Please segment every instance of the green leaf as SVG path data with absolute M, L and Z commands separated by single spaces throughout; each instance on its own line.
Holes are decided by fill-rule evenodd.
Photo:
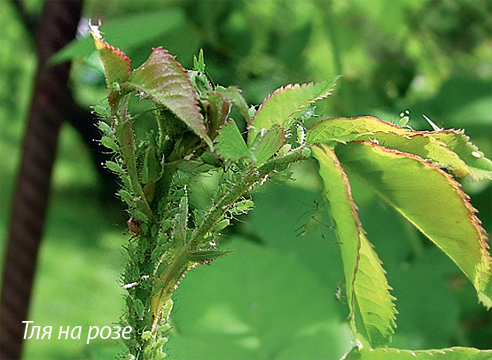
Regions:
M 385 147 L 413 154 L 429 161 L 434 165 L 438 167 L 447 169 L 453 172 L 456 177 L 464 178 L 468 175 L 472 175 L 472 171 L 462 159 L 453 151 L 448 148 L 446 144 L 425 133 L 419 134 L 412 134 L 412 136 L 399 135 L 392 132 L 377 132 L 370 135 L 362 135 L 357 140 L 368 140 Z
M 310 144 L 315 144 L 322 143 L 330 145 L 332 147 L 338 143 L 344 143 L 356 140 L 359 136 L 368 134 L 370 135 L 376 132 L 393 132 L 397 134 L 410 136 L 413 132 L 412 131 L 403 129 L 393 124 L 385 122 L 373 117 L 367 116 L 368 117 L 345 118 L 332 118 L 321 121 L 311 128 L 306 137 L 306 142 Z
M 189 251 L 187 257 L 189 262 L 193 265 L 204 264 L 208 264 L 212 261 L 231 253 L 235 252 L 235 250 L 200 250 L 198 251 Z
M 404 129 L 373 117 L 358 117 L 354 118 L 333 118 L 322 121 L 315 125 L 309 132 L 306 139 L 307 143 L 315 144 L 320 143 L 328 144 L 332 147 L 339 143 L 345 143 L 357 140 L 368 140 L 388 148 L 394 149 L 410 153 L 432 161 L 438 167 L 449 169 L 458 177 L 464 177 L 469 175 L 476 180 L 492 179 L 492 162 L 484 156 L 462 131 L 452 130 L 432 131 L 416 131 Z
M 249 114 L 249 109 L 240 89 L 236 87 L 231 87 L 225 88 L 221 86 L 217 86 L 214 91 L 221 93 L 226 100 L 232 103 L 232 104 L 240 113 L 244 118 L 249 125 L 251 122 L 251 117 Z
M 340 247 L 344 266 L 347 300 L 350 310 L 349 320 L 354 336 L 373 347 L 386 346 L 390 341 L 393 333 L 394 321 L 396 311 L 393 304 L 394 299 L 388 292 L 389 288 L 381 264 L 372 247 L 365 236 L 356 211 L 356 206 L 352 199 L 349 181 L 332 149 L 322 144 L 318 146 L 312 146 L 312 156 L 318 161 L 319 167 L 318 171 L 323 183 L 325 201 L 332 220 Z
M 340 247 L 343 260 L 346 287 L 347 301 L 350 309 L 350 313 L 349 317 L 352 318 L 354 311 L 354 283 L 359 259 L 360 239 L 360 233 L 362 230 L 356 211 L 356 207 L 351 195 L 350 185 L 346 176 L 336 156 L 331 149 L 324 145 L 311 147 L 312 155 L 317 161 L 319 165 L 318 172 L 323 183 L 324 195 L 327 209 L 330 214 Z
M 121 82 L 125 81 L 129 76 L 131 72 L 131 65 L 130 60 L 125 53 L 104 41 L 95 33 L 91 30 L 91 34 L 104 66 L 106 79 L 109 91 L 120 91 L 117 88 Z
M 416 351 L 395 349 L 367 349 L 365 348 L 359 349 L 355 347 L 346 355 L 341 360 L 425 360 L 479 360 L 490 360 L 492 357 L 492 350 L 480 350 L 473 348 L 456 347 L 443 349 L 421 350 Z
M 279 126 L 276 126 L 271 129 L 267 131 L 263 134 L 260 134 L 260 138 L 257 144 L 253 149 L 253 153 L 256 159 L 255 166 L 259 167 L 263 164 L 277 152 L 283 145 L 285 141 L 285 133 L 284 129 Z
M 242 158 L 253 158 L 253 154 L 251 150 L 247 146 L 235 122 L 231 120 L 219 129 L 219 134 L 217 138 L 216 150 L 217 154 L 225 159 L 229 159 L 235 162 Z
M 198 135 L 212 148 L 212 143 L 207 133 L 201 113 L 198 106 L 198 100 L 196 92 L 186 72 L 178 62 L 165 50 L 159 47 L 154 49 L 148 60 L 131 74 L 130 78 L 126 81 L 124 85 L 147 96 L 153 101 L 164 105 L 189 127 L 194 132 Z
M 298 112 L 302 109 L 318 100 L 325 98 L 331 94 L 336 84 L 338 77 L 318 83 L 311 83 L 302 85 L 296 84 L 280 88 L 266 98 L 256 113 L 252 121 L 248 136 L 248 144 L 251 146 L 254 142 L 256 137 L 263 129 L 268 130 L 277 124 L 287 129 L 292 123 L 294 114 Z
M 187 232 L 188 210 L 188 197 L 187 192 L 185 187 L 185 193 L 182 197 L 180 201 L 178 214 L 176 216 L 174 220 L 174 228 L 172 238 L 173 242 L 175 243 L 177 248 L 184 247 L 186 240 Z
M 218 129 L 225 123 L 228 117 L 230 112 L 231 106 L 230 102 L 226 100 L 221 92 L 209 91 L 207 94 L 206 98 L 201 98 L 200 100 L 205 110 L 207 118 L 207 126 L 209 135 L 213 141 L 216 138 Z
M 169 300 L 172 294 L 176 289 L 179 282 L 189 270 L 201 264 L 208 264 L 212 261 L 233 252 L 234 250 L 199 250 L 193 251 L 180 252 L 178 258 L 175 258 L 171 264 L 165 264 L 163 271 L 157 276 L 154 279 L 152 295 L 152 303 L 151 307 L 154 320 L 153 328 L 156 326 L 158 317 Z M 187 225 L 185 220 L 184 222 L 182 217 L 176 220 L 180 223 L 175 230 L 175 236 L 183 236 L 182 231 L 182 227 Z M 184 211 L 181 207 L 187 207 L 187 198 L 185 195 L 180 203 L 180 211 Z M 187 211 L 181 214 L 182 215 L 187 215 Z M 179 238 L 175 240 L 181 241 Z M 179 225 L 179 232 L 177 232 Z
M 488 249 L 485 233 L 475 215 L 476 211 L 469 202 L 469 198 L 461 189 L 460 185 L 448 174 L 417 156 L 385 148 L 371 142 L 353 143 L 336 148 L 341 163 L 358 177 L 413 224 L 449 256 L 467 276 L 475 287 L 481 302 L 489 309 L 492 305 L 492 287 L 491 283 L 492 261 Z

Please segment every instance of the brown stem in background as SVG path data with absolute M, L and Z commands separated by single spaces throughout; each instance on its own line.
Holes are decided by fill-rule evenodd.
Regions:
M 38 68 L 26 133 L 23 144 L 23 153 L 13 201 L 9 230 L 9 239 L 7 247 L 0 303 L 0 359 L 20 359 L 25 325 L 22 321 L 28 320 L 28 312 L 39 247 L 42 236 L 53 165 L 55 158 L 59 130 L 67 111 L 67 105 L 72 103 L 67 85 L 70 65 L 66 64 L 51 67 L 46 64 L 49 57 L 58 51 L 75 37 L 78 22 L 81 16 L 82 0 L 66 1 L 46 0 L 37 36 Z

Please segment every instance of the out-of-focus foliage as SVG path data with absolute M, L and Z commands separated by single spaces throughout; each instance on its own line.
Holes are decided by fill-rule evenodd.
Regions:
M 487 0 L 434 1 L 430 0 L 314 1 L 177 1 L 89 0 L 85 6 L 85 18 L 101 19 L 109 28 L 112 21 L 116 33 L 127 34 L 118 46 L 131 57 L 135 69 L 149 56 L 151 47 L 164 46 L 187 68 L 191 67 L 193 54 L 203 47 L 208 71 L 215 82 L 224 86 L 239 85 L 248 102 L 260 104 L 265 96 L 280 86 L 324 79 L 344 75 L 323 112 L 336 116 L 375 115 L 383 119 L 396 121 L 403 110 L 410 109 L 410 126 L 416 129 L 431 129 L 420 115 L 425 114 L 439 126 L 463 128 L 489 159 L 492 153 L 492 26 L 492 3 Z M 82 194 L 85 188 L 94 191 L 98 180 L 77 135 L 67 127 L 64 131 L 55 176 L 54 200 L 47 226 L 47 237 L 33 310 L 33 320 L 44 325 L 90 325 L 110 325 L 97 320 L 112 309 L 115 322 L 120 310 L 107 293 L 93 290 L 112 289 L 111 296 L 120 297 L 116 284 L 110 282 L 119 266 L 119 243 L 109 231 L 115 220 L 109 219 L 107 206 L 87 202 L 87 196 L 65 197 L 65 191 Z M 477 303 L 473 288 L 450 260 L 433 247 L 386 205 L 377 201 L 355 179 L 350 179 L 360 217 L 388 273 L 388 282 L 393 286 L 399 312 L 392 347 L 417 349 L 468 346 L 491 349 L 491 316 Z M 256 240 L 264 245 L 266 257 L 274 261 L 277 252 L 289 254 L 295 262 L 303 262 L 302 272 L 312 272 L 319 282 L 310 281 L 291 295 L 297 305 L 288 308 L 278 317 L 289 316 L 310 292 L 335 291 L 343 277 L 337 248 L 330 230 L 322 225 L 316 233 L 296 237 L 296 230 L 317 214 L 317 203 L 303 204 L 306 194 L 298 195 L 298 185 L 310 187 L 312 199 L 321 199 L 315 180 L 306 167 L 306 175 L 271 191 L 255 195 L 255 211 L 237 227 L 243 238 Z M 1 181 L 0 235 L 5 238 L 9 198 L 14 180 L 34 67 L 34 44 L 8 0 L 0 3 L 0 23 L 5 24 L 0 59 L 0 144 L 4 160 L 0 163 Z M 248 288 L 255 274 L 234 280 L 217 278 L 217 287 L 195 312 L 188 313 L 187 307 L 192 307 L 194 287 L 209 276 L 205 268 L 190 273 L 183 281 L 176 300 L 184 302 L 176 311 L 176 344 L 185 344 L 190 335 L 211 334 L 210 329 L 194 325 L 195 320 L 214 316 L 221 329 L 232 329 L 225 337 L 249 352 L 262 337 L 262 324 L 236 323 L 237 316 L 247 316 L 247 309 L 230 308 L 240 299 L 257 290 Z M 82 105 L 95 104 L 106 96 L 104 78 L 94 55 L 73 63 L 72 82 L 75 96 Z M 105 340 L 85 348 L 82 340 L 52 342 L 28 341 L 26 358 L 108 358 Z M 492 230 L 492 186 L 465 180 L 463 185 L 489 234 Z M 331 335 L 333 320 L 346 332 L 348 326 L 339 320 L 347 314 L 344 303 L 334 303 L 337 309 L 326 323 L 299 328 L 297 339 L 304 344 Z M 155 13 L 172 12 L 181 14 L 172 28 L 149 36 L 139 30 L 145 26 L 145 19 L 156 19 Z M 86 233 L 72 231 L 91 221 L 80 216 L 88 206 L 98 207 L 96 213 L 108 219 L 109 226 L 93 224 L 105 228 L 88 239 Z M 232 274 L 239 253 L 215 263 L 210 271 Z M 42 0 L 23 1 L 29 13 L 38 16 Z M 229 303 L 229 312 L 215 314 L 218 300 Z M 311 304 L 312 311 L 331 311 L 332 305 Z M 269 352 L 278 358 L 295 357 L 296 352 Z M 280 293 L 273 291 L 263 302 L 275 304 Z M 261 258 L 261 252 L 247 248 L 250 261 Z M 325 255 L 310 243 L 311 238 L 327 247 Z M 66 215 L 72 212 L 78 221 L 67 227 Z M 272 271 L 272 276 L 263 281 L 275 284 L 281 277 Z M 54 251 L 56 243 L 68 246 L 63 254 Z M 53 303 L 70 309 L 52 313 Z M 240 295 L 230 284 L 249 291 Z M 345 345 L 346 338 L 337 340 L 335 347 Z M 189 355 L 176 348 L 176 357 Z M 132 41 L 127 48 L 123 42 L 131 36 Z M 208 346 L 203 353 L 216 354 Z M 86 269 L 88 258 L 91 262 L 91 272 Z M 76 291 L 68 296 L 67 288 Z M 142 42 L 132 38 L 141 35 Z M 81 265 L 76 268 L 74 256 Z M 338 350 L 326 356 L 341 354 Z

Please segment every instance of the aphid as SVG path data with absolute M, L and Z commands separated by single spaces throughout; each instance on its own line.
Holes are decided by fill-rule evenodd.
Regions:
M 138 283 L 136 282 L 132 282 L 134 283 L 131 283 L 123 285 L 123 289 L 126 289 L 124 290 L 132 288 L 138 285 Z
M 93 33 L 95 37 L 96 37 L 100 39 L 102 38 L 102 34 L 100 30 L 99 31 L 99 27 L 101 24 L 100 20 L 98 21 L 98 25 L 96 25 L 92 24 L 92 21 L 93 20 L 89 19 L 89 24 L 88 28 L 89 32 Z
M 297 141 L 299 145 L 303 145 L 305 142 L 306 135 L 304 127 L 300 124 L 296 124 L 296 127 Z
M 369 142 L 370 141 L 375 144 L 378 145 L 379 145 L 379 141 L 377 139 L 373 139 L 369 138 Z
M 410 130 L 413 130 L 408 124 L 410 120 L 410 114 L 409 110 L 405 110 L 404 112 L 400 113 L 400 118 L 397 124 L 398 126 L 402 128 L 406 128 Z
M 121 165 L 115 162 L 109 160 L 104 163 L 103 164 L 110 170 L 116 173 L 120 174 L 124 174 L 125 172 Z
M 298 236 L 315 233 L 319 228 L 323 226 L 331 229 L 333 227 L 324 224 L 323 219 L 323 212 L 325 208 L 321 205 L 315 199 L 314 203 L 315 205 L 314 210 L 310 210 L 304 213 L 299 219 L 299 220 L 308 214 L 314 212 L 309 218 L 309 219 L 296 229 L 296 231 L 301 231 L 296 235 Z
M 127 225 L 130 231 L 134 233 L 137 237 L 138 236 L 140 235 L 141 227 L 141 223 L 140 221 L 135 219 L 132 217 L 127 221 Z

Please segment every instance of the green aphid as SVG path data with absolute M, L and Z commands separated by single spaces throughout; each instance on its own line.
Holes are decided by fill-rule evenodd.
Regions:
M 409 114 L 409 110 L 405 110 L 405 112 L 400 113 L 400 119 L 398 122 L 398 126 L 403 128 L 404 126 L 405 128 L 410 120 Z
M 112 150 L 116 152 L 120 149 L 119 148 L 115 141 L 111 138 L 107 136 L 103 136 L 101 140 L 101 143 L 107 148 Z
M 115 138 L 114 130 L 113 129 L 109 124 L 104 121 L 99 121 L 98 124 L 98 128 L 107 136 L 112 137 L 110 138 Z
M 134 303 L 134 307 L 135 313 L 138 317 L 140 319 L 142 319 L 144 316 L 144 306 L 141 300 L 140 299 L 136 299 Z
M 109 160 L 105 162 L 105 166 L 110 170 L 116 173 L 120 174 L 124 174 L 125 172 L 125 170 L 117 163 Z
M 429 123 L 435 132 L 439 132 L 443 130 L 443 129 L 439 127 L 431 120 L 425 115 L 423 115 L 424 119 Z

